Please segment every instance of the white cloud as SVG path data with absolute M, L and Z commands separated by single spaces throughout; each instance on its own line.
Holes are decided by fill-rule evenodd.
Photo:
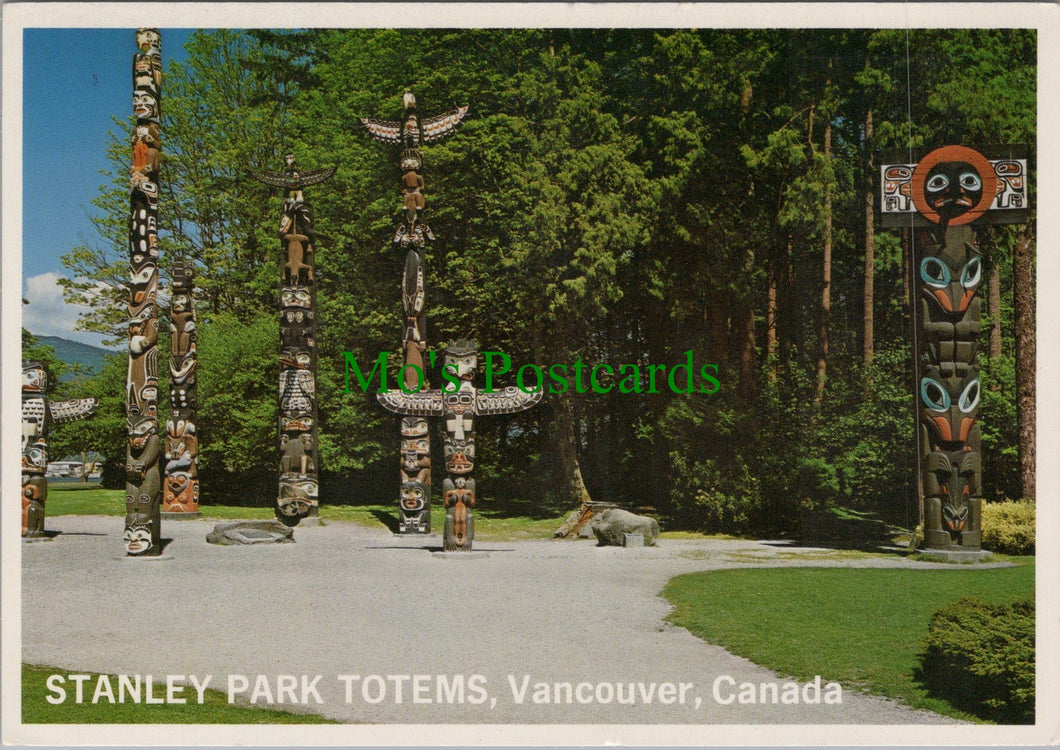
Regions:
M 47 272 L 24 279 L 23 297 L 29 304 L 22 305 L 22 326 L 36 336 L 55 336 L 96 346 L 101 346 L 104 337 L 100 334 L 74 330 L 80 314 L 89 310 L 87 306 L 65 303 L 58 281 L 62 276 L 55 272 Z

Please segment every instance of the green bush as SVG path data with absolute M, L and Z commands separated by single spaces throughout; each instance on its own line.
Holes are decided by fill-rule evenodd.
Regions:
M 983 507 L 982 526 L 982 544 L 987 548 L 998 553 L 1016 555 L 1033 555 L 1035 551 L 1035 503 L 1023 501 L 1006 501 L 998 503 L 985 503 Z
M 1008 724 L 1034 724 L 1035 675 L 1035 608 L 1033 600 L 1025 600 L 1006 605 L 993 605 L 974 598 L 962 598 L 933 614 L 916 678 L 933 694 L 947 701 L 955 707 L 987 720 Z

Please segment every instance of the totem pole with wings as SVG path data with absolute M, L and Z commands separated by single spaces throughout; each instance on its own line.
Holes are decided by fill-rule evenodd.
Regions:
M 463 106 L 442 115 L 421 120 L 413 93 L 405 92 L 403 97 L 404 113 L 400 122 L 362 118 L 361 123 L 377 141 L 401 146 L 400 159 L 403 220 L 396 230 L 393 242 L 406 251 L 402 288 L 404 319 L 402 344 L 403 358 L 402 373 L 406 389 L 414 389 L 420 384 L 427 386 L 425 377 L 418 384 L 418 373 L 424 373 L 424 354 L 426 350 L 426 323 L 424 259 L 429 242 L 435 238 L 425 219 L 423 144 L 439 140 L 451 134 L 466 115 L 468 107 Z M 399 533 L 430 533 L 430 440 L 426 420 L 407 415 L 401 422 L 401 457 L 399 510 Z
M 448 476 L 443 483 L 443 501 L 446 513 L 443 541 L 444 551 L 471 551 L 474 534 L 475 481 L 472 477 L 475 455 L 474 417 L 515 413 L 529 408 L 540 402 L 543 396 L 543 390 L 529 392 L 510 386 L 494 391 L 479 389 L 471 382 L 478 369 L 478 346 L 475 341 L 458 340 L 447 346 L 444 368 L 458 379 L 458 386 L 449 380 L 446 388 L 413 392 L 393 391 L 378 393 L 377 398 L 385 409 L 405 416 L 403 421 L 418 421 L 426 427 L 426 417 L 440 417 L 445 419 L 444 457 Z M 406 492 L 418 492 L 420 487 L 403 487 L 403 502 Z

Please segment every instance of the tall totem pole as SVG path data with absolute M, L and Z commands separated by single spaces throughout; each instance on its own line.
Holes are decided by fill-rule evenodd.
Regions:
M 196 348 L 196 322 L 193 297 L 194 277 L 194 265 L 192 261 L 178 258 L 172 265 L 172 291 L 169 328 L 171 337 L 170 372 L 170 413 L 167 423 L 165 447 L 165 479 L 163 485 L 162 512 L 170 517 L 193 518 L 199 516 L 199 485 L 197 471 L 198 446 L 195 426 L 197 353 Z
M 95 412 L 97 401 L 92 398 L 56 402 L 47 400 L 47 374 L 40 362 L 22 360 L 22 450 L 21 469 L 22 491 L 22 536 L 29 540 L 46 538 L 44 522 L 48 486 L 46 476 L 48 462 L 46 432 L 49 422 L 66 422 L 86 418 Z
M 979 551 L 981 542 L 982 497 L 980 428 L 977 424 L 981 392 L 977 358 L 982 306 L 979 291 L 984 275 L 982 258 L 972 223 L 1024 223 L 1027 219 L 1027 162 L 1021 147 L 996 147 L 980 151 L 962 146 L 947 146 L 930 151 L 912 162 L 908 152 L 890 152 L 881 167 L 881 222 L 884 227 L 920 227 L 913 256 L 918 287 L 917 322 L 917 410 L 919 425 L 920 478 L 923 502 L 922 515 L 926 548 L 940 550 Z
M 314 256 L 313 212 L 303 196 L 302 188 L 323 182 L 335 173 L 336 167 L 305 171 L 299 170 L 294 155 L 287 154 L 285 172 L 259 170 L 251 171 L 255 178 L 267 185 L 284 188 L 286 192 L 279 229 L 285 259 L 281 283 L 281 332 L 279 394 L 280 413 L 279 436 L 279 483 L 276 510 L 278 518 L 287 525 L 295 526 L 304 518 L 318 516 L 319 462 L 317 448 L 316 359 Z
M 443 483 L 443 501 L 446 511 L 443 545 L 446 551 L 471 551 L 474 534 L 473 510 L 476 498 L 476 483 L 471 474 L 474 468 L 475 450 L 474 417 L 479 416 L 517 413 L 533 406 L 543 399 L 543 390 L 528 392 L 510 386 L 496 391 L 479 389 L 471 383 L 478 369 L 478 347 L 476 341 L 458 340 L 446 347 L 444 367 L 449 376 L 445 388 L 414 392 L 390 391 L 377 394 L 377 398 L 386 409 L 426 423 L 425 417 L 442 417 L 445 421 L 444 455 L 448 476 Z
M 405 92 L 403 96 L 404 113 L 401 122 L 362 118 L 361 123 L 377 141 L 402 145 L 400 159 L 404 220 L 397 228 L 393 242 L 406 251 L 402 288 L 404 319 L 402 343 L 404 388 L 428 387 L 425 376 L 426 322 L 424 259 L 429 241 L 436 239 L 424 219 L 425 208 L 422 145 L 442 138 L 452 133 L 467 113 L 467 106 L 421 121 L 413 93 Z M 430 533 L 430 443 L 427 420 L 414 416 L 405 416 L 401 421 L 399 519 L 399 533 Z
M 133 62 L 133 107 L 135 118 L 131 180 L 130 254 L 131 276 L 129 291 L 129 359 L 127 383 L 127 413 L 128 443 L 126 461 L 126 510 L 124 545 L 128 556 L 156 556 L 161 554 L 160 533 L 160 445 L 157 416 L 157 340 L 158 336 L 157 301 L 159 251 L 157 233 L 159 181 L 161 69 L 160 36 L 156 29 L 139 29 L 136 33 L 138 51 Z

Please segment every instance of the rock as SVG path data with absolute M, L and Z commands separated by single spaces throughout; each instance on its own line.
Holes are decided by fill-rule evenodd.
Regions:
M 241 545 L 294 542 L 293 535 L 293 529 L 277 521 L 239 521 L 228 523 L 218 524 L 206 537 L 207 542 L 220 545 Z
M 591 522 L 592 531 L 601 545 L 625 546 L 627 534 L 639 535 L 643 537 L 643 545 L 652 546 L 660 532 L 659 524 L 654 518 L 637 515 L 625 510 L 613 508 L 609 508 L 594 516 Z

